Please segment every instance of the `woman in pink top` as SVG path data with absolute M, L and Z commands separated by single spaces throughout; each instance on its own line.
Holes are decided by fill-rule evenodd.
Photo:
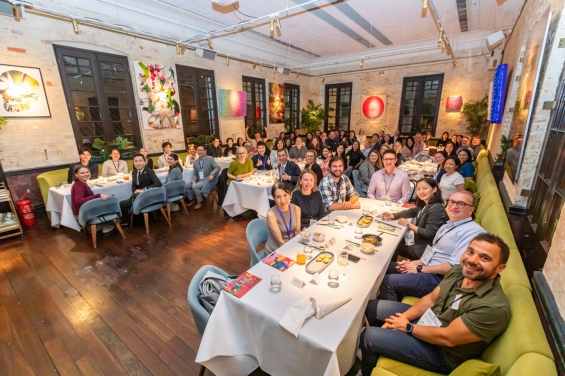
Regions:
M 329 162 L 332 156 L 331 148 L 327 146 L 322 149 L 322 152 L 323 160 L 320 164 L 322 171 L 324 177 L 330 173 L 329 164 Z
M 415 141 L 412 153 L 413 155 L 414 156 L 424 150 L 425 146 L 424 142 L 423 141 L 423 137 L 421 133 L 417 133 L 414 137 L 414 141 Z

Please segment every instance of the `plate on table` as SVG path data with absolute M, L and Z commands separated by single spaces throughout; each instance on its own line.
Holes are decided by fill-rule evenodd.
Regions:
M 335 218 L 337 222 L 342 223 L 346 223 L 347 221 L 347 216 L 343 215 L 340 215 Z
M 320 253 L 314 258 L 306 265 L 306 273 L 313 274 L 320 273 L 328 267 L 334 260 L 334 255 L 330 252 L 325 251 Z
M 366 234 L 362 236 L 363 243 L 364 242 L 369 243 L 375 246 L 377 245 L 381 245 L 382 243 L 382 238 L 379 236 L 372 234 Z
M 364 215 L 360 217 L 356 224 L 357 224 L 358 227 L 364 228 L 368 228 L 371 224 L 373 221 L 373 216 L 368 215 Z

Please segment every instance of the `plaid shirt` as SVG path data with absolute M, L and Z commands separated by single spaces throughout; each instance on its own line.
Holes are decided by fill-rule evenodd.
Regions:
M 329 174 L 322 179 L 319 188 L 325 208 L 327 209 L 335 203 L 343 203 L 348 200 L 353 196 L 358 195 L 353 185 L 347 176 L 343 174 L 340 176 L 340 180 L 336 183 L 331 174 Z

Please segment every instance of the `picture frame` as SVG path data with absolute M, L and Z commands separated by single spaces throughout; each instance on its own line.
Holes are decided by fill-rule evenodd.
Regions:
M 19 66 L 4 64 L 0 64 L 0 116 L 7 118 L 32 118 L 51 117 L 50 109 L 40 68 Z

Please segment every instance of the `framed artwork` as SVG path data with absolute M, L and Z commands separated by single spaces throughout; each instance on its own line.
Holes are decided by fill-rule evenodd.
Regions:
M 247 116 L 247 92 L 234 90 L 219 89 L 219 116 L 230 117 L 234 117 Z
M 387 99 L 385 94 L 381 95 L 363 95 L 362 100 L 362 112 L 366 118 L 373 120 L 378 118 L 382 116 L 385 112 L 386 106 L 386 99 Z
M 39 68 L 15 66 L 0 64 L 0 116 L 8 118 L 47 117 L 51 116 L 41 73 Z
M 446 102 L 446 110 L 449 112 L 458 112 L 462 109 L 463 99 L 461 95 L 454 95 L 452 96 L 448 96 Z
M 280 84 L 269 82 L 269 123 L 284 123 L 285 98 L 284 95 L 284 84 Z
M 144 129 L 172 129 L 180 127 L 180 116 L 179 95 L 177 89 L 176 72 L 172 66 L 164 66 L 156 64 L 148 64 L 138 61 L 135 65 L 135 71 L 138 85 L 140 106 L 142 115 L 142 123 Z

